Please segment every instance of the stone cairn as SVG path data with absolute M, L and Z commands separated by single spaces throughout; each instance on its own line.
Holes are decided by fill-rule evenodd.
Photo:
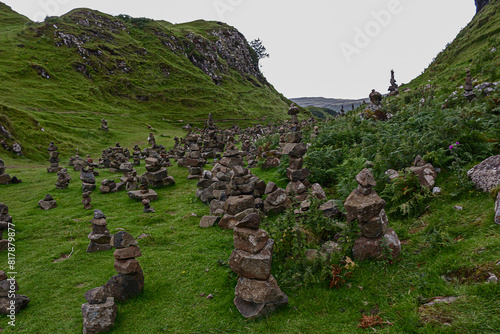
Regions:
M 467 69 L 466 75 L 464 88 L 464 92 L 463 96 L 468 100 L 470 101 L 474 99 L 476 96 L 476 95 L 473 90 L 474 90 L 473 82 L 471 74 L 470 69 Z
M 92 192 L 91 191 L 87 191 L 82 194 L 82 204 L 84 205 L 84 209 L 87 210 L 92 209 L 91 200 L 92 200 L 90 196 Z
M 355 240 L 353 248 L 353 256 L 355 260 L 377 259 L 384 259 L 388 257 L 395 260 L 399 255 L 401 251 L 401 246 L 400 241 L 396 233 L 393 229 L 388 228 L 388 220 L 384 209 L 387 203 L 371 188 L 377 184 L 369 169 L 365 168 L 355 177 L 359 187 L 353 191 L 344 202 L 348 222 L 357 220 L 361 231 L 361 237 Z
M 100 130 L 105 131 L 105 132 L 109 131 L 107 123 L 107 122 L 104 118 L 102 119 L 101 120 L 101 126 Z
M 80 172 L 84 169 L 85 165 L 85 164 L 84 160 L 80 157 L 79 152 L 79 150 L 77 149 L 74 157 L 71 157 L 69 163 L 70 166 L 73 166 L 73 170 L 79 172 Z
M 144 285 L 144 276 L 141 268 L 136 258 L 142 255 L 135 239 L 128 233 L 124 231 L 120 231 L 111 237 L 109 245 L 116 248 L 114 252 L 114 267 L 118 274 L 109 279 L 107 283 L 99 287 L 90 290 L 85 293 L 85 297 L 88 303 L 82 305 L 83 327 L 83 333 L 96 333 L 110 330 L 114 325 L 117 313 L 117 308 L 114 300 L 122 302 L 137 296 L 142 292 Z
M 140 164 L 141 158 L 142 158 L 140 146 L 136 145 L 134 146 L 134 150 L 132 154 L 133 156 L 133 163 L 131 163 L 135 166 L 139 166 Z
M 111 246 L 115 248 L 114 255 L 115 260 L 114 267 L 118 274 L 114 276 L 105 284 L 105 288 L 109 291 L 110 295 L 119 301 L 124 301 L 138 296 L 142 291 L 144 287 L 144 276 L 140 265 L 136 258 L 142 255 L 137 241 L 128 233 L 124 231 L 121 231 L 112 236 L 110 242 Z
M 120 146 L 120 144 L 116 142 L 115 147 L 109 147 L 107 159 L 109 160 L 109 168 L 111 173 L 121 173 L 128 172 L 132 171 L 133 167 L 124 154 L 124 148 Z
M 71 177 L 66 168 L 64 168 L 57 172 L 57 180 L 55 184 L 56 188 L 60 189 L 64 189 L 67 188 L 71 179 Z
M 399 94 L 398 87 L 398 86 L 396 83 L 395 77 L 394 74 L 394 70 L 391 70 L 391 75 L 390 84 L 391 84 L 388 89 L 389 93 L 389 96 L 395 96 Z
M 264 194 L 266 183 L 251 173 L 249 169 L 242 167 L 243 160 L 233 143 L 230 142 L 226 149 L 222 158 L 214 167 L 211 172 L 205 170 L 198 184 L 199 188 L 195 194 L 205 203 L 210 203 L 210 216 L 204 216 L 200 223 L 200 227 L 209 227 L 219 221 L 218 225 L 222 228 L 227 229 L 233 229 L 235 224 L 242 219 L 249 213 L 256 212 L 258 208 L 263 206 L 261 198 Z
M 83 169 L 80 174 L 80 178 L 82 181 L 82 192 L 86 192 L 95 190 L 96 186 L 96 181 L 93 168 L 89 167 L 88 169 Z
M 146 213 L 155 213 L 154 207 L 153 209 L 150 204 L 150 200 L 148 199 L 144 199 L 142 200 L 142 204 L 144 207 L 143 212 Z
M 62 169 L 62 167 L 59 167 L 59 163 L 60 159 L 58 158 L 59 154 L 59 152 L 57 152 L 57 148 L 52 141 L 51 141 L 48 148 L 47 149 L 49 152 L 49 157 L 48 161 L 50 162 L 50 167 L 47 168 L 47 172 L 50 173 L 56 173 Z
M 288 155 L 289 159 L 289 166 L 286 172 L 287 177 L 290 181 L 287 186 L 286 191 L 289 196 L 294 196 L 294 200 L 297 202 L 301 202 L 305 200 L 307 196 L 307 191 L 311 186 L 310 182 L 306 180 L 310 173 L 307 169 L 303 167 L 304 159 L 307 149 L 305 143 L 302 143 L 302 132 L 296 115 L 298 114 L 299 110 L 296 106 L 292 106 L 288 112 L 292 117 L 292 123 L 291 132 L 281 137 L 282 141 L 281 145 L 283 154 Z
M 189 148 L 188 157 L 184 160 L 188 168 L 189 174 L 187 178 L 189 180 L 196 179 L 200 178 L 203 172 L 203 167 L 207 162 L 201 158 L 201 153 L 198 144 L 192 143 Z
M 26 307 L 30 300 L 27 296 L 15 293 L 20 289 L 17 283 L 14 279 L 9 279 L 3 269 L 0 273 L 0 314 L 17 314 L 22 309 Z
M 105 180 L 101 181 L 101 185 L 99 188 L 100 192 L 105 194 L 110 193 L 118 192 L 120 189 L 114 180 L 104 179 Z
M 9 226 L 12 222 L 12 218 L 9 214 L 8 211 L 8 207 L 4 203 L 0 203 L 0 251 L 4 251 L 8 249 L 8 243 L 9 245 L 8 239 L 3 239 L 3 231 L 8 231 Z
M 38 204 L 42 210 L 48 210 L 53 209 L 57 207 L 57 203 L 56 202 L 50 194 L 46 194 L 44 198 L 38 202 Z
M 110 250 L 112 247 L 110 243 L 111 237 L 110 233 L 107 227 L 106 217 L 101 210 L 95 209 L 94 212 L 94 216 L 91 221 L 92 225 L 92 232 L 87 236 L 90 242 L 87 248 L 87 253 Z
M 147 199 L 151 201 L 159 199 L 157 193 L 152 189 L 148 189 L 149 185 L 147 177 L 144 175 L 139 177 L 138 176 L 139 185 L 137 190 L 127 192 L 127 195 L 132 199 L 139 200 L 142 202 L 143 199 Z
M 146 167 L 145 165 L 146 171 L 144 175 L 147 180 L 148 184 L 153 188 L 157 188 L 167 186 L 173 184 L 175 184 L 175 180 L 172 176 L 168 176 L 168 172 L 166 168 L 161 166 L 157 158 L 145 158 Z
M 9 174 L 5 173 L 6 168 L 4 163 L 2 159 L 0 157 L 0 185 L 5 185 L 13 183 L 20 183 L 21 181 L 14 176 L 14 177 L 11 177 Z
M 271 274 L 272 257 L 274 241 L 269 238 L 269 234 L 260 228 L 260 217 L 258 213 L 251 213 L 237 223 L 234 229 L 234 244 L 235 248 L 230 256 L 229 263 L 231 269 L 239 275 L 237 285 L 235 289 L 235 295 L 234 304 L 242 315 L 246 318 L 255 318 L 272 312 L 279 306 L 288 304 L 288 298 L 280 289 L 275 278 Z

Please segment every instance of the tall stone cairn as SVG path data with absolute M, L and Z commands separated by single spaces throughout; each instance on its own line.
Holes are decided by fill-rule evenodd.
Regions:
M 94 252 L 110 250 L 113 247 L 110 245 L 111 235 L 107 227 L 106 217 L 101 210 L 95 209 L 94 212 L 94 216 L 91 221 L 92 225 L 92 232 L 88 236 L 90 243 L 87 249 L 87 252 Z
M 55 146 L 53 142 L 50 142 L 49 146 L 47 149 L 49 152 L 49 157 L 48 161 L 50 162 L 50 167 L 47 168 L 47 172 L 50 173 L 55 173 L 59 172 L 62 168 L 63 167 L 59 167 L 59 163 L 60 159 L 58 158 L 59 154 L 57 151 L 58 148 Z
M 258 213 L 251 213 L 237 223 L 234 229 L 234 244 L 235 248 L 230 256 L 229 263 L 231 269 L 239 275 L 237 285 L 235 289 L 235 295 L 234 304 L 242 315 L 246 318 L 256 318 L 271 313 L 278 307 L 288 303 L 288 297 L 280 289 L 275 278 L 271 274 L 272 257 L 274 241 L 269 238 L 269 234 L 260 228 L 260 217 Z
M 361 231 L 361 237 L 355 240 L 353 248 L 353 256 L 355 260 L 360 260 L 373 259 L 377 260 L 387 258 L 396 259 L 399 255 L 401 251 L 401 244 L 396 232 L 392 229 L 388 228 L 388 219 L 385 210 L 386 202 L 371 188 L 377 184 L 369 169 L 365 168 L 355 177 L 359 187 L 353 191 L 344 202 L 348 222 L 357 220 Z
M 92 200 L 90 196 L 92 192 L 91 191 L 87 191 L 82 194 L 82 203 L 84 207 L 85 210 L 89 210 L 92 209 L 91 200 Z
M 192 143 L 189 148 L 188 156 L 185 160 L 185 164 L 187 165 L 189 173 L 188 180 L 196 179 L 200 178 L 203 172 L 203 167 L 207 162 L 201 158 L 201 154 L 200 149 L 198 144 Z
M 112 277 L 104 286 L 111 296 L 120 301 L 124 301 L 138 296 L 142 291 L 144 287 L 144 276 L 140 265 L 136 258 L 142 255 L 137 241 L 128 233 L 124 231 L 121 231 L 112 236 L 110 242 L 111 246 L 116 248 L 114 252 L 114 259 L 115 257 L 114 267 L 118 274 Z

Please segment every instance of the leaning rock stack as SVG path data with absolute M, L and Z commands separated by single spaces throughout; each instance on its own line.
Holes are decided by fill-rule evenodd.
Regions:
M 98 333 L 108 331 L 114 326 L 117 314 L 117 307 L 113 297 L 108 297 L 109 293 L 103 286 L 89 290 L 85 293 L 85 297 L 88 303 L 82 305 L 81 309 L 83 318 L 83 334 L 92 333 Z
M 190 146 L 187 158 L 185 159 L 185 163 L 187 166 L 189 171 L 188 180 L 195 179 L 199 179 L 203 172 L 203 167 L 207 162 L 201 158 L 201 153 L 199 147 L 196 143 L 192 143 Z
M 144 276 L 140 265 L 136 258 L 142 255 L 137 242 L 130 234 L 124 231 L 121 231 L 112 236 L 110 243 L 115 248 L 114 255 L 115 260 L 114 267 L 118 274 L 112 277 L 104 286 L 108 291 L 110 295 L 119 301 L 124 301 L 137 296 L 142 292 L 144 285 Z
M 68 169 L 64 168 L 57 172 L 57 176 L 58 178 L 56 183 L 55 184 L 56 188 L 60 189 L 64 189 L 67 188 L 71 179 L 71 177 L 67 171 L 67 170 Z
M 275 279 L 271 274 L 272 257 L 274 241 L 270 239 L 268 233 L 260 228 L 260 216 L 256 212 L 248 215 L 238 223 L 234 229 L 234 243 L 235 249 L 230 256 L 229 263 L 231 269 L 239 275 L 238 283 L 235 289 L 235 296 L 234 303 L 242 315 L 246 318 L 255 318 L 273 312 L 277 307 L 288 303 L 288 298 L 280 289 Z
M 30 301 L 28 297 L 24 295 L 20 295 L 16 293 L 19 289 L 17 282 L 13 279 L 8 279 L 3 269 L 0 273 L 0 314 L 16 314 L 22 309 L 27 306 Z
M 172 176 L 168 176 L 168 172 L 166 168 L 161 166 L 157 158 L 145 158 L 146 166 L 146 170 L 145 177 L 147 178 L 148 184 L 153 188 L 157 188 L 173 184 L 176 182 Z
M 90 243 L 87 249 L 87 252 L 92 252 L 105 251 L 111 249 L 112 247 L 110 244 L 111 236 L 109 231 L 107 227 L 106 217 L 101 210 L 95 209 L 94 212 L 94 217 L 91 221 L 92 225 L 92 232 L 88 236 Z
M 377 184 L 371 172 L 366 167 L 356 176 L 356 180 L 359 185 L 349 196 L 344 203 L 348 221 L 357 220 L 360 228 L 362 236 L 356 240 L 353 249 L 353 255 L 355 260 L 378 259 L 385 258 L 390 248 L 390 256 L 393 260 L 398 257 L 401 251 L 401 246 L 399 238 L 394 230 L 388 228 L 388 220 L 385 211 L 386 202 L 371 188 Z
M 8 207 L 4 203 L 0 203 L 0 251 L 3 251 L 8 249 L 8 243 L 9 245 L 8 239 L 3 239 L 3 232 L 8 230 L 9 226 L 12 222 L 12 218 L 9 214 L 8 211 Z
M 50 173 L 56 173 L 62 169 L 62 167 L 59 167 L 59 163 L 60 159 L 58 158 L 59 154 L 59 152 L 57 152 L 57 148 L 52 141 L 51 141 L 47 150 L 49 151 L 49 157 L 50 167 L 47 168 L 47 172 Z
M 424 161 L 421 156 L 417 156 L 414 161 L 413 167 L 408 168 L 418 177 L 420 184 L 430 189 L 434 187 L 437 174 L 433 165 Z

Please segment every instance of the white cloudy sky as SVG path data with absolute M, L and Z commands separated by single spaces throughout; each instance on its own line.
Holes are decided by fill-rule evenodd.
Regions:
M 135 17 L 145 17 L 179 23 L 200 19 L 223 21 L 239 29 L 249 41 L 260 37 L 271 58 L 261 60 L 263 73 L 276 89 L 288 97 L 319 96 L 341 98 L 365 98 L 373 88 L 385 93 L 389 85 L 390 70 L 395 69 L 397 83 L 408 82 L 422 72 L 437 54 L 471 20 L 475 13 L 474 0 L 299 0 L 95 0 L 0 0 L 31 19 L 41 21 L 45 16 L 61 15 L 75 8 L 84 7 L 95 9 L 112 15 L 125 14 Z

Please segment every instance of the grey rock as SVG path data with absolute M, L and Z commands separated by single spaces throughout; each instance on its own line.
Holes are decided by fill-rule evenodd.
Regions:
M 475 166 L 467 172 L 468 176 L 475 185 L 477 189 L 484 192 L 488 192 L 500 184 L 500 155 L 496 155 L 498 156 L 493 156 L 483 161 L 479 164 Z

